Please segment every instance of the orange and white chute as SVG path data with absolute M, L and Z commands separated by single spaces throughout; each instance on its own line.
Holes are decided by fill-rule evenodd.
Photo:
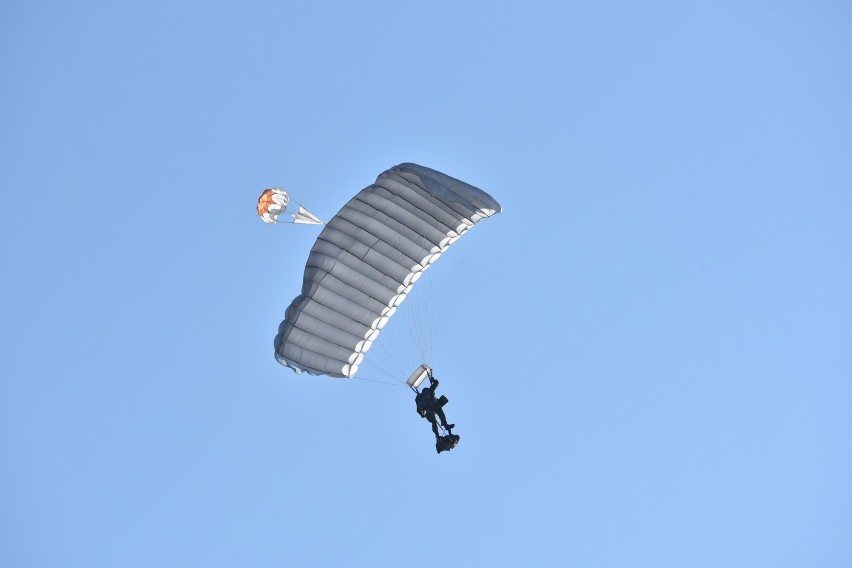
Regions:
M 276 223 L 280 214 L 284 212 L 289 202 L 289 196 L 285 189 L 279 188 L 270 188 L 263 191 L 258 200 L 257 208 L 257 212 L 260 217 L 265 223 L 272 224 Z

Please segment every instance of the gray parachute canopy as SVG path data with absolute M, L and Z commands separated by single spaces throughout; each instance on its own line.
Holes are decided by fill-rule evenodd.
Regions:
M 274 340 L 275 355 L 278 362 L 299 372 L 337 377 L 352 377 L 381 330 L 423 273 L 452 244 L 476 223 L 501 211 L 501 205 L 484 191 L 437 171 L 411 163 L 404 163 L 387 170 L 346 204 L 321 232 L 309 255 L 303 279 L 302 293 L 293 300 Z

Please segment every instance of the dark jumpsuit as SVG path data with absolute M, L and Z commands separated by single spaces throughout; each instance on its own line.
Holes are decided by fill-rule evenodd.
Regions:
M 430 377 L 430 386 L 426 388 L 416 396 L 415 400 L 417 407 L 417 411 L 421 416 L 426 418 L 430 423 L 434 434 L 437 438 L 439 434 L 437 423 L 435 416 L 437 413 L 443 427 L 447 428 L 448 424 L 442 407 L 435 395 L 435 391 L 439 384 L 439 380 Z

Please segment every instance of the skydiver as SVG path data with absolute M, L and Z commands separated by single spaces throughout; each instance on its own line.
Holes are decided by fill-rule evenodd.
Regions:
M 418 414 L 429 421 L 437 442 L 441 441 L 435 414 L 440 418 L 441 424 L 451 437 L 452 431 L 456 424 L 448 424 L 442 407 L 449 401 L 443 394 L 440 398 L 436 398 L 435 392 L 440 382 L 432 376 L 431 370 L 428 370 L 428 376 L 431 385 L 425 388 L 415 396 L 415 401 Z

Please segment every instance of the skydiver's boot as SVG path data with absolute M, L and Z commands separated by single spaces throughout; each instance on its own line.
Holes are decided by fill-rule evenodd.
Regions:
M 444 428 L 448 431 L 455 427 L 455 424 L 443 424 Z

